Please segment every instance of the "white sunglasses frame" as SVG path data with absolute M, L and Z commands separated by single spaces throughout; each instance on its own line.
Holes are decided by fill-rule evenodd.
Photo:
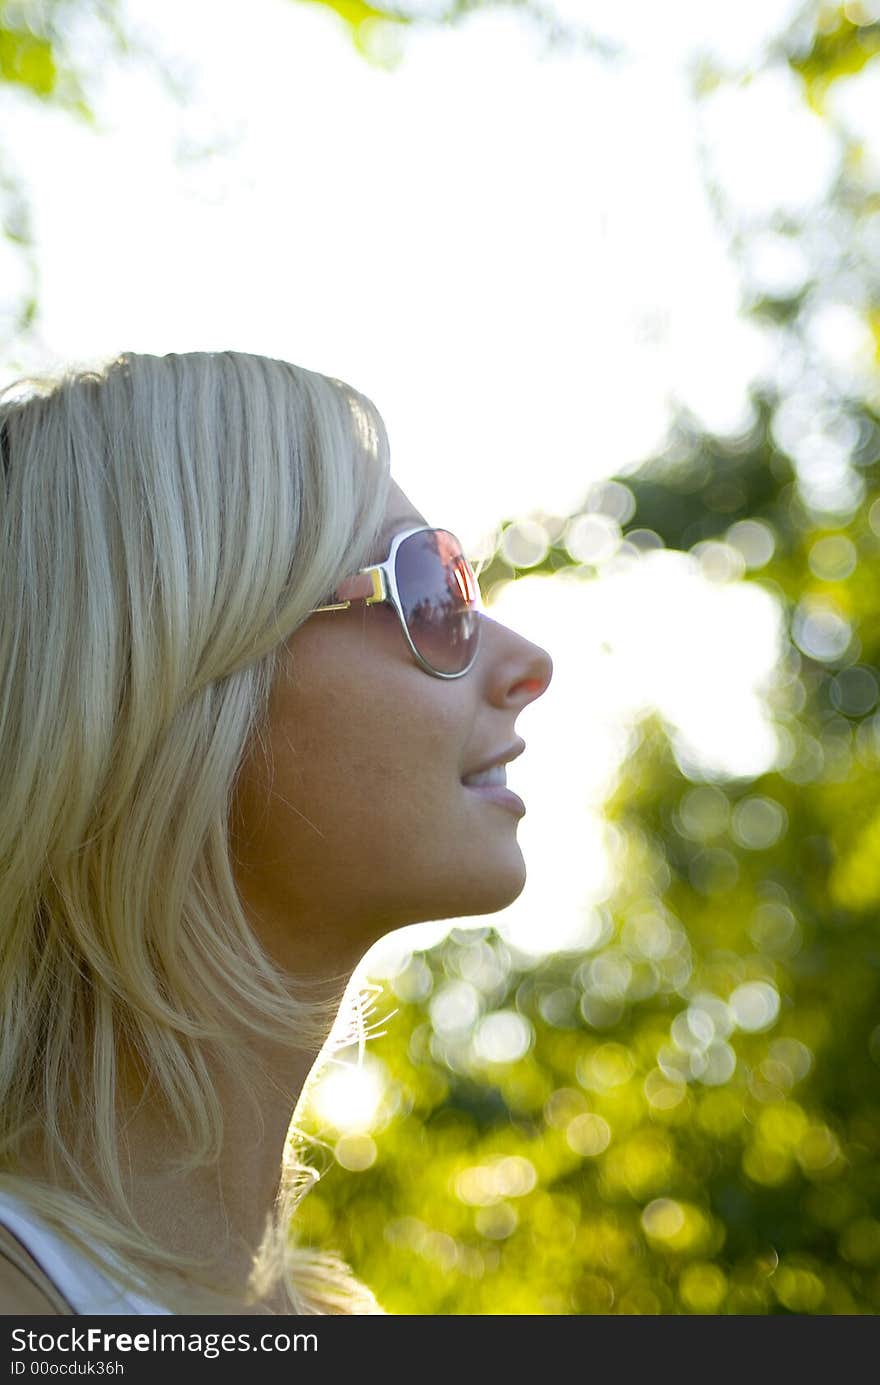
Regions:
M 342 582 L 333 594 L 338 600 L 311 609 L 310 614 L 326 611 L 346 609 L 356 600 L 364 600 L 366 606 L 386 602 L 394 607 L 410 650 L 419 665 L 432 676 L 445 679 L 461 678 L 471 670 L 479 653 L 482 622 L 477 624 L 477 639 L 472 658 L 463 670 L 456 672 L 445 672 L 435 669 L 420 653 L 414 643 L 407 624 L 396 580 L 396 554 L 402 543 L 413 535 L 424 532 L 441 532 L 449 535 L 461 550 L 461 544 L 452 532 L 437 526 L 422 525 L 402 531 L 393 537 L 387 560 L 361 568 L 358 573 Z M 479 574 L 483 566 L 482 561 L 475 570 L 466 559 L 474 577 L 476 599 L 471 609 L 482 615 L 485 611 L 479 586 Z

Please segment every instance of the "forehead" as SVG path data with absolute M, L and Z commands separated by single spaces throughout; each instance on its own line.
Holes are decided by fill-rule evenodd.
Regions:
M 380 533 L 379 546 L 382 550 L 383 556 L 386 554 L 394 537 L 399 533 L 425 525 L 426 521 L 420 516 L 410 513 L 402 513 L 387 519 Z
M 371 563 L 383 562 L 388 558 L 393 538 L 399 533 L 419 526 L 425 522 L 421 518 L 410 515 L 400 515 L 386 521 L 367 561 Z
M 385 519 L 381 528 L 373 561 L 379 561 L 387 557 L 392 540 L 397 534 L 406 530 L 427 525 L 428 521 L 417 509 L 405 493 L 396 483 L 392 482 L 387 504 Z

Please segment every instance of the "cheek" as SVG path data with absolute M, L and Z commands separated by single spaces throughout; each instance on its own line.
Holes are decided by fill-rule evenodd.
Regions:
M 393 791 L 394 799 L 382 807 L 383 813 L 407 802 L 404 789 L 418 782 L 425 793 L 432 782 L 444 786 L 459 779 L 463 751 L 473 721 L 472 694 L 456 683 L 432 678 L 415 664 L 402 642 L 394 613 L 377 606 L 368 614 L 374 618 L 367 629 L 351 623 L 337 627 L 332 644 L 325 632 L 302 631 L 292 681 L 276 698 L 272 712 L 272 746 L 277 767 L 276 784 L 280 791 L 282 776 L 289 789 L 309 795 L 339 812 L 348 801 L 355 808 Z
M 356 698 L 332 715 L 323 714 L 310 728 L 308 741 L 301 744 L 302 753 L 291 762 L 300 769 L 300 790 L 338 819 L 351 814 L 354 820 L 365 810 L 379 813 L 386 824 L 392 817 L 403 829 L 418 822 L 420 813 L 442 797 L 445 804 L 451 785 L 459 781 L 462 745 L 466 739 L 461 720 L 452 716 L 448 702 L 424 696 L 424 690 L 411 678 L 387 680 L 383 689 Z
M 284 795 L 298 808 L 312 816 L 310 807 L 321 811 L 322 819 L 343 815 L 347 803 L 357 810 L 381 782 L 394 758 L 393 724 L 384 714 L 382 701 L 367 690 L 350 687 L 341 679 L 325 699 L 290 699 L 273 727 L 272 750 L 275 768 L 273 792 Z

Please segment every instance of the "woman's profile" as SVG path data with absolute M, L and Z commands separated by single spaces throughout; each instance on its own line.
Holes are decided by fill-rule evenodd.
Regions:
M 497 912 L 521 893 L 526 871 L 516 837 L 517 799 L 473 776 L 521 753 L 516 718 L 550 683 L 550 655 L 483 612 L 475 577 L 453 533 L 431 525 L 390 477 L 387 432 L 372 402 L 345 383 L 279 360 L 235 352 L 123 356 L 102 367 L 16 382 L 0 394 L 0 1241 L 0 1313 L 377 1313 L 383 1309 L 340 1257 L 295 1243 L 295 1205 L 314 1179 L 294 1116 L 358 962 L 378 937 L 401 925 Z

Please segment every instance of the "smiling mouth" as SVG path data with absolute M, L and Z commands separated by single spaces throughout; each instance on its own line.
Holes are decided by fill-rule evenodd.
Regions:
M 503 788 L 507 786 L 506 769 L 504 765 L 500 765 L 487 770 L 464 777 L 461 782 L 467 787 L 499 787 Z
M 525 814 L 526 808 L 522 799 L 504 784 L 498 783 L 479 784 L 465 783 L 464 785 L 473 795 L 500 806 L 521 816 Z

